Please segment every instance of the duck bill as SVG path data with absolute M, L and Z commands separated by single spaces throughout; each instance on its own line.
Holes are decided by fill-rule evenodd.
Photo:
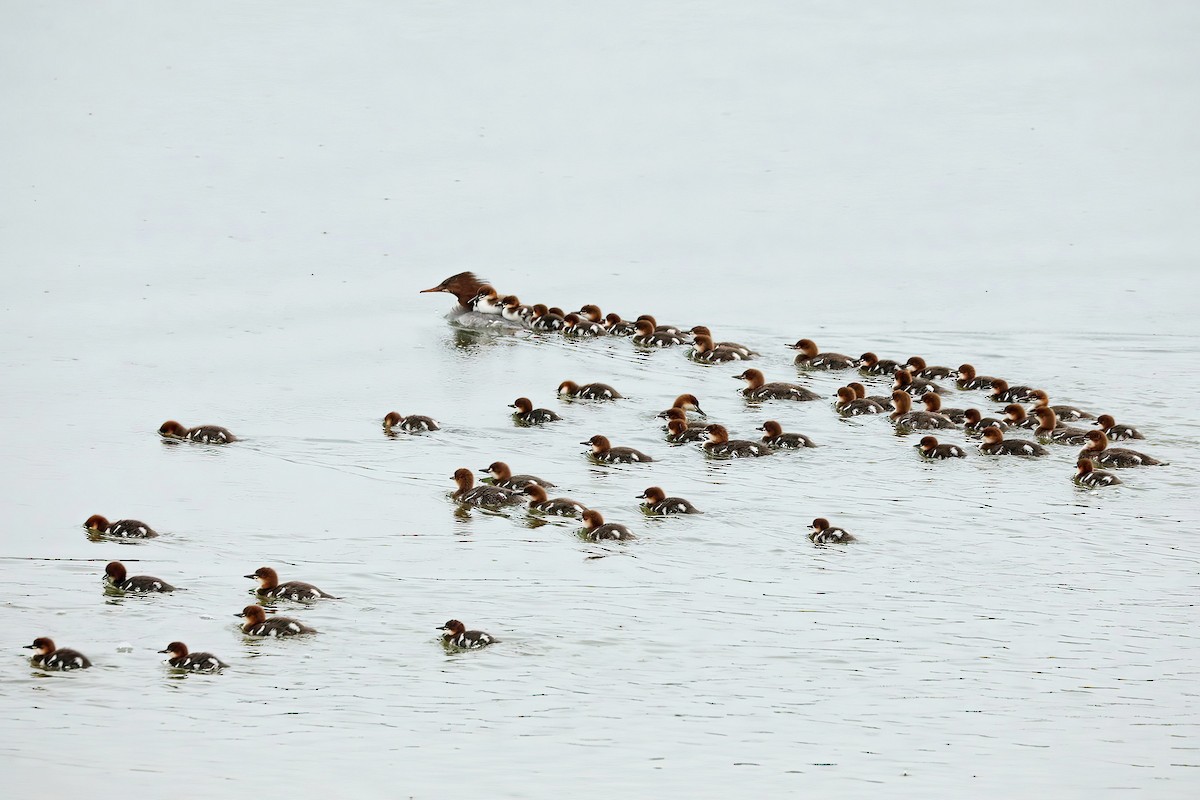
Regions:
M 441 286 L 436 286 L 428 289 L 420 290 L 419 293 L 432 293 L 445 292 L 449 290 Z

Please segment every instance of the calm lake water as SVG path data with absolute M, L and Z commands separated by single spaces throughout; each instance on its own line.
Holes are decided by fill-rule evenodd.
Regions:
M 368 797 L 758 796 L 1193 797 L 1200 789 L 1197 491 L 1197 255 L 1197 10 L 1192 4 L 849 7 L 830 3 L 526 5 L 360 2 L 334 12 L 319 5 L 214 3 L 200 15 L 162 4 L 18 6 L 0 34 L 9 122 L 0 133 L 11 189 L 0 196 L 5 463 L 0 489 L 0 631 L 0 762 L 11 790 L 225 797 L 246 787 Z M 638 352 L 627 341 L 463 334 L 445 322 L 450 296 L 416 293 L 460 269 L 474 269 L 523 299 L 707 326 L 763 352 L 755 367 L 831 396 L 846 374 L 798 374 L 784 345 L 806 335 L 828 350 L 978 367 L 1140 427 L 1165 468 L 1122 471 L 1123 487 L 1084 492 L 1070 482 L 1076 448 L 1055 446 L 1050 457 L 924 464 L 883 419 L 842 421 L 825 402 L 746 404 L 732 379 L 745 365 L 694 365 L 680 351 Z M 449 474 L 497 460 L 541 476 L 640 536 L 628 545 L 586 543 L 571 522 L 457 510 Z M 681 392 L 695 392 L 711 417 L 747 439 L 766 418 L 811 435 L 819 449 L 725 463 L 665 443 L 656 414 Z M 344 598 L 310 607 L 278 606 L 322 631 L 302 641 L 247 641 L 232 616 L 251 600 L 244 574 L 265 564 Z M 106 597 L 99 576 L 112 558 L 188 589 L 161 597 Z M 62 676 L 32 670 L 22 646 L 41 634 L 88 654 L 95 668 Z M 166 419 L 226 425 L 245 440 L 230 447 L 164 446 L 154 431 Z M 93 513 L 146 520 L 164 535 L 137 545 L 90 541 L 79 525 Z M 231 663 L 220 676 L 171 676 L 155 652 L 177 638 Z M 652 454 L 652 465 L 595 466 L 577 443 L 597 433 Z M 486 651 L 446 654 L 434 628 L 454 616 L 503 640 Z M 707 512 L 687 519 L 645 519 L 634 497 L 657 483 Z M 614 404 L 562 403 L 553 392 L 563 379 L 610 382 L 628 397 Z M 384 437 L 378 422 L 388 410 L 434 415 L 445 427 L 434 435 Z M 565 417 L 552 427 L 515 428 L 506 405 L 522 394 Z M 813 517 L 825 515 L 860 538 L 849 547 L 814 547 L 803 535 Z M 951 394 L 946 405 L 997 408 L 976 392 Z

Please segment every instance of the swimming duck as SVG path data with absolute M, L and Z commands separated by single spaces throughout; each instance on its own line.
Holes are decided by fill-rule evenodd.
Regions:
M 994 426 L 1003 431 L 1007 430 L 1008 426 L 1007 422 L 991 417 L 984 417 L 978 409 L 970 408 L 963 412 L 964 416 L 963 418 L 964 430 L 969 433 L 980 433 L 987 427 Z
M 200 652 L 190 653 L 186 644 L 177 641 L 171 643 L 164 649 L 157 652 L 170 655 L 167 662 L 172 668 L 195 672 L 215 673 L 230 666 L 209 652 Z
M 816 446 L 812 439 L 802 433 L 794 432 L 785 433 L 780 423 L 774 420 L 768 420 L 756 429 L 764 432 L 762 442 L 769 447 L 775 449 L 788 449 L 811 448 Z
M 962 364 L 957 371 L 958 378 L 955 380 L 958 388 L 965 390 L 990 389 L 997 379 L 990 376 L 983 376 L 977 375 L 975 368 L 970 364 Z
M 773 453 L 771 449 L 760 442 L 754 442 L 747 440 L 730 440 L 728 432 L 724 426 L 712 423 L 705 428 L 709 439 L 703 444 L 703 448 L 710 456 L 725 458 L 739 458 L 767 456 Z
M 577 338 L 593 338 L 607 335 L 607 331 L 599 324 L 588 320 L 577 313 L 570 313 L 565 316 L 562 332 L 565 336 Z
M 438 628 L 442 636 L 443 643 L 448 646 L 460 649 L 478 649 L 501 641 L 487 633 L 476 630 L 467 630 L 465 625 L 461 621 L 452 619 Z
M 692 394 L 680 394 L 673 402 L 672 406 L 664 412 L 660 412 L 659 417 L 669 417 L 669 412 L 675 408 L 684 412 L 692 412 L 697 414 L 702 417 L 707 417 L 706 413 L 700 407 L 697 397 Z
M 609 334 L 615 336 L 631 336 L 637 332 L 635 323 L 623 320 L 620 316 L 614 313 L 610 313 L 606 315 L 604 323 Z
M 176 440 L 184 440 L 207 444 L 222 444 L 238 441 L 230 431 L 223 427 L 211 425 L 205 425 L 189 428 L 174 420 L 169 420 L 161 425 L 157 432 L 165 439 Z
M 704 362 L 722 362 L 744 360 L 748 357 L 742 351 L 727 347 L 714 345 L 711 336 L 703 334 L 696 334 L 693 340 L 693 350 L 690 356 L 693 360 Z
M 105 570 L 105 582 L 112 588 L 122 592 L 133 592 L 148 593 L 159 592 L 163 593 L 175 591 L 175 587 L 158 578 L 149 576 L 128 576 L 126 568 L 120 561 L 114 561 L 107 564 Z
M 280 583 L 276 570 L 270 567 L 265 566 L 259 568 L 252 573 L 243 577 L 250 579 L 256 579 L 260 585 L 254 590 L 257 595 L 264 598 L 279 599 L 309 603 L 314 602 L 319 599 L 340 599 L 309 583 L 298 581 L 291 581 Z
M 453 275 L 434 287 L 420 291 L 420 293 L 435 293 L 442 292 L 452 294 L 458 301 L 457 312 L 463 313 L 469 310 L 473 300 L 478 296 L 482 287 L 488 284 L 484 281 L 479 279 L 474 273 L 467 271 Z
M 668 497 L 661 487 L 654 486 L 647 489 L 636 498 L 644 500 L 641 506 L 644 512 L 654 515 L 689 514 L 701 513 L 687 500 L 677 497 Z
M 587 440 L 580 443 L 591 446 L 590 456 L 595 460 L 604 463 L 628 463 L 649 462 L 654 460 L 649 456 L 635 449 L 628 447 L 612 447 L 607 437 L 600 435 L 596 435 Z
M 846 386 L 854 391 L 856 398 L 861 399 L 869 400 L 879 405 L 884 409 L 889 411 L 894 410 L 890 394 L 888 395 L 869 395 L 864 385 L 859 382 L 850 382 Z
M 1054 410 L 1050 407 L 1036 407 L 1033 411 L 1034 417 L 1038 420 L 1039 424 L 1034 430 L 1035 435 L 1040 439 L 1058 443 L 1078 446 L 1086 443 L 1088 430 L 1063 426 L 1059 424 Z
M 951 444 L 940 444 L 935 436 L 923 436 L 917 447 L 922 458 L 934 459 L 964 458 L 966 454 L 961 447 Z
M 152 538 L 158 536 L 157 532 L 140 520 L 124 519 L 111 522 L 101 515 L 92 515 L 82 526 L 94 534 L 118 538 Z
M 861 373 L 868 375 L 893 375 L 897 370 L 903 368 L 899 362 L 888 359 L 879 359 L 877 355 L 872 352 L 866 352 L 859 357 L 858 364 Z
M 250 636 L 271 637 L 279 638 L 305 634 L 314 634 L 319 631 L 291 618 L 278 616 L 267 619 L 267 610 L 257 605 L 248 605 L 241 612 L 233 616 L 245 619 L 241 627 L 243 633 Z
M 559 396 L 577 399 L 602 400 L 610 400 L 619 399 L 624 397 L 612 387 L 602 383 L 589 383 L 581 385 L 569 380 L 561 383 L 558 388 L 557 392 Z
M 601 513 L 593 509 L 589 509 L 583 513 L 584 531 L 585 538 L 594 541 L 611 540 L 622 541 L 631 540 L 636 538 L 625 525 L 613 523 L 606 523 Z
M 956 424 L 960 424 L 964 421 L 966 412 L 964 409 L 943 407 L 941 397 L 937 394 L 931 392 L 921 396 L 920 400 L 924 404 L 926 412 L 933 413 L 939 413 L 943 416 L 947 417 Z
M 821 353 L 813 340 L 805 338 L 790 346 L 801 352 L 795 357 L 794 364 L 798 367 L 819 370 L 844 370 L 857 366 L 859 361 L 838 353 Z
M 555 488 L 555 484 L 535 476 L 526 474 L 513 475 L 508 465 L 504 462 L 496 461 L 480 471 L 490 474 L 494 485 L 511 490 L 520 491 L 528 484 L 535 483 L 545 488 Z
M 956 427 L 950 419 L 942 414 L 911 410 L 911 396 L 901 390 L 895 390 L 892 395 L 892 399 L 895 410 L 891 413 L 890 418 L 896 426 L 914 430 L 937 429 L 947 429 Z
M 495 288 L 485 283 L 479 289 L 476 295 L 468 305 L 474 312 L 490 316 L 503 316 L 503 307 L 499 294 Z
M 706 440 L 707 436 L 705 429 L 708 424 L 702 423 L 697 427 L 690 427 L 686 421 L 679 419 L 670 419 L 668 423 L 666 441 L 675 444 Z
M 914 378 L 911 372 L 905 369 L 898 369 L 894 374 L 894 382 L 893 389 L 903 390 L 912 396 L 919 397 L 927 393 L 945 394 L 946 390 L 931 381 L 920 378 Z
M 990 426 L 982 431 L 983 442 L 980 446 L 980 451 L 985 454 L 994 455 L 1043 456 L 1049 452 L 1037 443 L 1016 439 L 1006 440 L 998 427 Z
M 1011 386 L 1003 379 L 994 379 L 992 383 L 992 389 L 989 395 L 996 402 L 1004 403 L 1025 402 L 1033 399 L 1033 394 L 1036 390 L 1027 386 Z
M 838 388 L 835 409 L 844 416 L 854 416 L 884 413 L 885 408 L 874 400 L 863 398 L 858 398 L 854 389 L 849 386 Z
M 1116 475 L 1110 472 L 1095 469 L 1093 462 L 1087 458 L 1080 458 L 1077 462 L 1077 471 L 1073 481 L 1080 485 L 1090 487 L 1109 486 L 1123 483 Z
M 1086 433 L 1087 442 L 1079 455 L 1079 459 L 1090 458 L 1101 466 L 1118 467 L 1116 468 L 1142 466 L 1165 465 L 1165 463 L 1145 454 L 1124 448 L 1108 448 L 1108 439 L 1104 432 L 1099 430 L 1091 430 Z
M 55 644 L 52 639 L 45 637 L 37 637 L 31 645 L 27 645 L 22 649 L 31 649 L 36 651 L 31 660 L 33 665 L 47 670 L 64 671 L 89 668 L 92 664 L 88 658 L 78 651 L 67 648 L 56 648 Z
M 1100 429 L 1104 431 L 1110 440 L 1137 439 L 1144 439 L 1145 437 L 1135 428 L 1131 426 L 1117 423 L 1112 415 L 1102 414 L 1096 418 L 1096 424 Z
M 519 397 L 508 407 L 516 409 L 512 416 L 516 422 L 527 426 L 544 424 L 548 422 L 561 421 L 561 417 L 551 410 L 544 408 L 534 408 L 532 402 L 529 398 Z
M 685 338 L 679 334 L 656 330 L 652 320 L 641 319 L 635 324 L 636 332 L 632 338 L 632 342 L 636 345 L 644 347 L 668 347 L 686 343 Z
M 709 328 L 702 325 L 695 325 L 688 331 L 693 337 L 693 342 L 695 337 L 700 335 L 707 336 L 714 347 L 721 348 L 727 348 L 739 352 L 743 359 L 749 359 L 759 354 L 746 346 L 737 342 L 725 341 L 721 341 L 711 342 L 713 338 Z
M 404 416 L 394 411 L 388 413 L 383 419 L 383 427 L 388 434 L 398 430 L 409 432 L 439 431 L 440 427 L 437 421 L 427 416 L 417 415 Z
M 565 497 L 550 499 L 543 487 L 535 483 L 528 483 L 522 491 L 529 497 L 528 505 L 531 510 L 557 516 L 569 516 L 574 517 L 579 516 L 588 509 L 580 503 Z
M 1013 403 L 1004 407 L 1005 421 L 1009 427 L 1016 428 L 1023 428 L 1032 429 L 1037 427 L 1038 422 L 1035 418 L 1028 416 L 1025 408 L 1019 404 Z
M 905 363 L 905 367 L 916 377 L 929 380 L 940 380 L 957 376 L 957 371 L 951 369 L 947 367 L 937 366 L 928 366 L 923 358 L 918 356 L 912 356 Z
M 1095 415 L 1091 414 L 1073 406 L 1065 405 L 1050 405 L 1047 393 L 1044 390 L 1038 389 L 1031 392 L 1031 397 L 1034 402 L 1035 408 L 1041 408 L 1045 407 L 1052 408 L 1058 418 L 1062 420 L 1073 421 L 1081 419 L 1094 419 Z
M 855 541 L 855 537 L 840 527 L 832 527 L 826 518 L 815 518 L 813 522 L 808 537 L 812 541 L 817 544 L 836 543 L 845 543 Z
M 750 400 L 769 400 L 774 399 L 804 401 L 809 401 L 819 399 L 819 395 L 805 387 L 794 384 L 781 382 L 766 383 L 763 373 L 756 369 L 748 369 L 733 378 L 747 382 L 747 387 L 741 390 L 744 397 Z
M 469 469 L 461 468 L 456 471 L 452 477 L 458 488 L 450 495 L 453 499 L 461 504 L 494 509 L 507 505 L 513 505 L 522 502 L 522 493 L 497 486 L 486 484 L 474 487 L 474 475 Z
M 512 323 L 523 326 L 527 325 L 532 315 L 532 309 L 528 306 L 522 304 L 517 296 L 513 295 L 508 295 L 500 298 L 501 310 L 501 316 L 506 320 Z
M 564 315 L 553 313 L 543 304 L 535 304 L 531 309 L 531 314 L 528 323 L 531 329 L 541 331 L 559 331 L 564 327 L 565 323 Z
M 659 324 L 653 315 L 643 314 L 636 318 L 635 322 L 648 321 L 651 325 L 655 332 L 665 333 L 681 337 L 686 340 L 689 335 L 679 326 L 667 324 Z

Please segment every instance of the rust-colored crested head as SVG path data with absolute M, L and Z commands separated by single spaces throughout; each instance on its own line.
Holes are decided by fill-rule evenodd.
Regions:
M 47 655 L 54 652 L 57 649 L 53 640 L 47 637 L 39 637 L 34 639 L 32 644 L 24 647 L 24 649 L 29 649 L 36 650 L 41 655 Z
M 666 493 L 661 487 L 653 486 L 648 488 L 636 499 L 644 499 L 647 504 L 654 504 L 663 501 L 666 497 Z
M 1003 434 L 999 427 L 993 426 L 989 426 L 982 431 L 982 438 L 985 443 L 995 443 L 1003 440 Z
M 518 411 L 516 412 L 524 414 L 533 410 L 533 402 L 528 398 L 524 397 L 519 397 L 510 405 Z
M 574 396 L 579 390 L 579 386 L 575 381 L 567 380 L 560 383 L 557 391 L 559 395 L 563 395 Z
M 793 345 L 793 349 L 799 350 L 805 357 L 811 358 L 816 356 L 819 352 L 818 348 L 815 342 L 810 339 L 804 338 L 799 340 Z
M 714 349 L 714 343 L 711 336 L 703 334 L 696 334 L 694 337 L 693 342 L 695 349 L 699 352 L 703 353 Z
M 705 429 L 711 443 L 726 443 L 729 439 L 729 435 L 727 430 L 724 426 L 717 424 L 709 424 Z
M 266 610 L 262 607 L 258 605 L 249 605 L 244 608 L 240 614 L 234 615 L 242 617 L 246 620 L 246 624 L 251 625 L 263 622 L 266 618 Z
M 454 275 L 444 280 L 436 286 L 421 291 L 420 293 L 441 292 L 453 294 L 463 306 L 468 305 L 487 284 L 479 279 L 474 273 L 466 271 Z
M 592 509 L 588 509 L 582 513 L 582 519 L 586 529 L 591 530 L 604 524 L 604 519 L 602 515 L 599 511 Z
M 932 450 L 938 446 L 938 441 L 936 437 L 927 435 L 927 436 L 922 437 L 919 443 L 919 447 L 923 450 Z
M 964 418 L 967 423 L 974 424 L 978 423 L 982 418 L 982 413 L 977 409 L 973 408 L 969 408 L 964 411 Z
M 836 395 L 840 403 L 847 403 L 851 402 L 857 398 L 857 394 L 854 389 L 849 386 L 845 386 L 838 389 Z
M 875 365 L 879 360 L 878 356 L 872 352 L 869 351 L 862 354 L 859 359 L 860 366 L 869 367 Z
M 1112 415 L 1102 414 L 1097 417 L 1095 424 L 1103 430 L 1107 431 L 1116 425 L 1115 419 Z
M 895 410 L 893 414 L 894 417 L 907 413 L 911 410 L 911 396 L 906 392 L 899 390 L 892 391 L 892 403 Z
M 639 319 L 635 324 L 636 331 L 639 335 L 646 336 L 653 334 L 655 331 L 655 325 L 653 321 L 644 319 Z
M 459 468 L 453 474 L 452 478 L 458 485 L 461 492 L 472 488 L 474 483 L 474 476 L 470 469 L 464 468 Z
M 269 589 L 274 588 L 278 586 L 279 580 L 276 570 L 270 567 L 265 566 L 259 568 L 252 573 L 243 577 L 258 579 L 260 583 L 260 588 Z
M 1085 445 L 1085 449 L 1097 452 L 1101 452 L 1107 448 L 1108 439 L 1104 431 L 1093 430 L 1086 433 L 1086 438 L 1089 442 Z
M 822 531 L 828 529 L 830 526 L 830 522 L 824 518 L 817 518 L 813 520 L 811 528 L 815 531 Z
M 905 362 L 910 371 L 919 372 L 927 368 L 927 363 L 921 356 L 912 356 Z
M 580 309 L 578 313 L 593 322 L 601 322 L 604 318 L 600 308 L 594 304 L 585 304 Z
M 611 448 L 611 444 L 608 438 L 602 435 L 595 435 L 587 440 L 580 443 L 590 445 L 594 453 L 599 453 L 607 451 Z
M 963 363 L 957 370 L 960 380 L 967 381 L 973 380 L 977 374 L 975 369 L 970 363 Z
M 897 369 L 894 374 L 894 386 L 901 388 L 912 385 L 913 381 L 911 372 L 905 369 Z
M 992 391 L 991 394 L 996 395 L 1003 393 L 1009 388 L 1009 385 L 1005 379 L 994 379 L 991 384 Z
M 511 468 L 504 462 L 496 461 L 485 467 L 482 471 L 489 473 L 498 481 L 506 480 L 512 476 Z
M 744 371 L 739 375 L 733 377 L 746 381 L 750 388 L 759 388 L 765 384 L 765 378 L 762 372 L 757 369 L 751 368 Z
M 100 532 L 107 530 L 109 526 L 109 521 L 103 515 L 93 515 L 85 521 L 83 527 L 89 530 Z
M 442 633 L 444 638 L 451 638 L 465 632 L 466 628 L 465 624 L 456 619 L 451 619 L 438 628 Z
M 105 568 L 105 574 L 115 582 L 121 582 L 126 578 L 127 574 L 126 568 L 120 561 L 112 561 L 107 564 Z
M 940 396 L 934 392 L 927 392 L 919 398 L 929 413 L 936 413 L 940 412 L 942 406 Z
M 398 412 L 392 411 L 385 415 L 382 422 L 384 428 L 390 428 L 402 424 L 405 417 Z
M 163 649 L 158 652 L 168 654 L 173 658 L 181 658 L 187 656 L 189 652 L 187 645 L 178 641 L 174 641 L 169 644 Z
M 1094 464 L 1090 459 L 1080 458 L 1076 463 L 1078 476 L 1082 476 L 1094 471 Z
M 1016 403 L 1004 406 L 1003 412 L 1009 420 L 1018 423 L 1024 420 L 1027 416 L 1026 408 Z
M 688 427 L 685 420 L 678 418 L 673 418 L 668 421 L 667 427 L 670 433 L 674 435 L 679 435 L 685 432 Z M 678 409 L 673 409 L 674 411 L 678 411 Z
M 531 307 L 532 317 L 537 318 L 548 314 L 548 309 L 546 305 L 541 303 L 535 304 Z
M 549 498 L 544 488 L 538 484 L 530 482 L 523 489 L 523 493 L 530 497 L 530 502 L 535 503 L 544 502 Z
M 777 421 L 773 420 L 768 420 L 756 429 L 763 431 L 768 436 L 775 436 L 780 435 L 783 431 L 781 424 Z
M 177 421 L 173 420 L 168 420 L 161 425 L 158 431 L 161 436 L 168 437 L 181 437 L 186 436 L 187 428 Z
M 1034 402 L 1035 407 L 1047 407 L 1049 404 L 1048 394 L 1043 390 L 1037 389 L 1030 392 L 1030 396 Z

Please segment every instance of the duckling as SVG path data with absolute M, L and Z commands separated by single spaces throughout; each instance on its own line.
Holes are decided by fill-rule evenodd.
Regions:
M 536 304 L 532 306 L 528 326 L 534 330 L 543 331 L 559 331 L 565 326 L 565 319 L 562 314 L 552 313 L 545 304 Z
M 636 332 L 632 338 L 632 342 L 636 345 L 649 348 L 656 347 L 660 348 L 678 345 L 686 343 L 685 338 L 680 334 L 656 330 L 652 320 L 641 319 L 635 324 Z
M 693 340 L 693 350 L 689 357 L 693 360 L 710 363 L 744 360 L 749 356 L 744 355 L 743 351 L 727 347 L 714 345 L 711 336 L 703 334 L 696 334 Z
M 919 397 L 929 392 L 944 394 L 946 390 L 931 381 L 920 378 L 914 378 L 912 373 L 905 369 L 898 369 L 894 374 L 894 382 L 893 389 L 903 390 L 912 396 Z
M 241 612 L 233 616 L 245 619 L 241 627 L 244 635 L 267 637 L 286 637 L 307 634 L 314 634 L 319 631 L 302 623 L 298 620 L 286 617 L 277 617 L 267 618 L 267 611 L 259 605 L 248 605 Z
M 743 396 L 750 400 L 767 400 L 774 399 L 804 401 L 809 401 L 819 399 L 819 395 L 804 387 L 795 384 L 779 382 L 766 383 L 763 373 L 756 369 L 748 369 L 733 378 L 747 382 L 747 387 L 742 390 Z
M 157 652 L 170 655 L 167 662 L 172 668 L 195 672 L 215 673 L 230 666 L 212 654 L 205 652 L 190 653 L 186 644 L 176 641 L 170 643 L 166 648 Z
M 1066 427 L 1059 424 L 1054 409 L 1048 406 L 1034 408 L 1033 413 L 1039 424 L 1034 430 L 1035 436 L 1045 441 L 1078 446 L 1086 443 L 1088 430 Z
M 670 418 L 669 412 L 676 409 L 686 412 L 692 412 L 702 417 L 707 417 L 707 415 L 701 408 L 698 400 L 696 396 L 692 394 L 680 394 L 674 401 L 671 407 L 657 416 Z
M 501 641 L 491 635 L 482 631 L 474 630 L 467 630 L 465 625 L 459 620 L 453 619 L 448 621 L 438 628 L 441 634 L 443 643 L 449 647 L 460 649 L 478 649 Z
M 546 480 L 533 475 L 523 474 L 516 475 L 512 474 L 510 467 L 504 462 L 497 461 L 480 470 L 489 474 L 493 484 L 502 488 L 518 491 L 523 490 L 525 486 L 531 483 L 535 483 L 545 488 L 555 488 L 555 484 Z
M 927 412 L 932 413 L 939 413 L 943 416 L 947 417 L 956 424 L 960 424 L 964 421 L 966 412 L 964 409 L 954 408 L 944 408 L 941 404 L 941 396 L 931 392 L 924 395 L 920 398 Z
M 969 434 L 977 434 L 982 432 L 987 427 L 994 426 L 1003 431 L 1008 430 L 1008 423 L 992 417 L 984 417 L 978 409 L 970 408 L 964 411 L 963 415 L 964 430 Z
M 860 372 L 866 375 L 889 375 L 893 374 L 903 366 L 897 361 L 886 359 L 880 359 L 872 352 L 866 352 L 861 355 L 858 362 Z
M 68 648 L 57 648 L 53 640 L 47 637 L 38 637 L 29 645 L 23 646 L 23 649 L 29 649 L 37 651 L 31 658 L 32 664 L 47 670 L 64 671 L 89 668 L 93 665 L 88 658 L 78 651 Z
M 930 380 L 940 380 L 957 376 L 957 371 L 947 367 L 937 366 L 928 366 L 923 358 L 916 356 L 912 356 L 905 362 L 905 366 L 915 377 Z
M 487 485 L 474 486 L 474 475 L 469 469 L 461 468 L 454 473 L 453 478 L 458 488 L 450 496 L 456 501 L 464 505 L 494 509 L 508 505 L 520 504 L 522 496 L 519 492 L 497 486 Z
M 959 389 L 966 390 L 990 389 L 997 378 L 977 375 L 975 367 L 970 364 L 964 363 L 957 370 L 958 377 L 956 383 Z
M 636 538 L 625 525 L 614 523 L 605 523 L 603 516 L 598 510 L 590 509 L 583 513 L 584 526 L 583 531 L 584 537 L 592 541 L 612 540 L 617 541 L 624 541 L 631 540 Z
M 161 425 L 157 432 L 165 439 L 172 440 L 184 440 L 207 444 L 226 444 L 237 440 L 229 430 L 223 427 L 212 425 L 205 425 L 189 428 L 174 420 L 169 420 Z
M 524 487 L 523 491 L 529 498 L 528 503 L 530 510 L 557 516 L 567 516 L 574 517 L 581 516 L 583 512 L 587 510 L 582 504 L 567 497 L 549 499 L 545 489 L 536 483 L 530 483 Z
M 892 401 L 895 409 L 889 417 L 897 427 L 915 430 L 936 429 L 947 429 L 956 427 L 949 418 L 937 413 L 911 410 L 911 396 L 901 390 L 895 390 L 892 395 Z
M 388 413 L 383 419 L 383 429 L 390 434 L 397 430 L 408 432 L 418 432 L 435 431 L 440 429 L 439 423 L 428 416 L 416 415 L 403 416 L 398 412 L 393 411 Z
M 983 442 L 980 446 L 980 451 L 985 454 L 997 455 L 1042 456 L 1048 453 L 1047 449 L 1036 443 L 1024 440 L 1006 440 L 999 428 L 992 426 L 982 430 Z
M 631 447 L 613 447 L 607 437 L 600 435 L 596 435 L 587 440 L 580 443 L 591 446 L 590 456 L 595 460 L 604 463 L 637 463 L 655 461 L 650 456 Z
M 706 424 L 702 424 L 698 427 L 690 427 L 685 421 L 678 419 L 672 419 L 668 421 L 666 441 L 675 444 L 698 441 L 707 440 Z
M 1053 409 L 1057 417 L 1062 420 L 1073 421 L 1081 419 L 1094 419 L 1095 415 L 1070 405 L 1050 405 L 1047 393 L 1044 390 L 1038 389 L 1030 393 L 1036 408 L 1048 407 Z
M 702 513 L 687 500 L 677 497 L 668 497 L 661 487 L 654 486 L 647 489 L 636 498 L 644 500 L 641 507 L 645 513 L 655 515 L 688 514 Z
M 600 383 L 589 383 L 580 385 L 572 381 L 568 380 L 560 383 L 557 393 L 560 397 L 595 400 L 611 400 L 620 399 L 624 396 L 608 384 Z
M 963 458 L 967 455 L 961 447 L 951 444 L 940 444 L 935 436 L 924 436 L 916 446 L 922 458 L 931 459 Z
M 823 370 L 844 370 L 857 366 L 859 361 L 838 353 L 821 353 L 813 340 L 804 338 L 789 346 L 800 351 L 794 361 L 795 366 L 806 369 Z
M 565 316 L 562 331 L 563 335 L 576 338 L 593 338 L 607 335 L 607 331 L 599 324 L 586 319 L 577 313 L 570 313 Z
M 1077 462 L 1077 471 L 1074 477 L 1075 483 L 1087 487 L 1095 487 L 1117 485 L 1123 483 L 1116 475 L 1110 472 L 1095 469 L 1093 462 L 1088 458 L 1080 458 Z
M 854 389 L 849 386 L 838 388 L 836 396 L 835 409 L 843 416 L 872 415 L 882 413 L 887 409 L 874 400 L 858 397 Z
M 114 561 L 107 564 L 105 570 L 105 583 L 112 588 L 121 592 L 158 593 L 174 592 L 176 588 L 161 579 L 150 576 L 128 576 L 126 568 L 120 561 Z
M 310 583 L 299 581 L 291 581 L 280 583 L 278 574 L 274 568 L 264 566 L 257 569 L 252 573 L 243 576 L 246 578 L 258 580 L 259 586 L 253 591 L 261 598 L 278 599 L 300 602 L 311 603 L 321 599 L 341 599 L 324 591 Z
M 743 344 L 729 341 L 719 341 L 713 342 L 713 346 L 720 348 L 726 348 L 739 352 L 743 359 L 753 358 L 759 354 Z M 696 337 L 701 335 L 706 336 L 712 339 L 712 333 L 708 327 L 702 325 L 698 325 L 693 327 L 687 332 L 693 335 L 693 342 Z
M 609 334 L 615 336 L 633 336 L 637 331 L 635 323 L 623 320 L 620 316 L 614 313 L 610 313 L 605 316 L 604 324 Z
M 713 424 L 705 428 L 708 435 L 708 441 L 703 444 L 704 451 L 713 457 L 732 458 L 758 457 L 770 455 L 774 452 L 764 444 L 745 440 L 730 440 L 728 432 L 724 426 Z
M 989 397 L 996 402 L 1005 403 L 1025 402 L 1033 399 L 1033 394 L 1036 390 L 1027 386 L 1011 386 L 1003 379 L 994 379 L 992 383 L 992 387 Z
M 1143 434 L 1135 428 L 1131 426 L 1117 423 L 1112 415 L 1103 414 L 1098 416 L 1095 423 L 1099 428 L 1105 432 L 1109 439 L 1114 441 L 1126 439 L 1144 439 Z
M 795 432 L 785 433 L 780 423 L 774 420 L 768 420 L 755 429 L 765 432 L 761 442 L 773 449 L 788 449 L 811 448 L 816 446 L 812 439 L 801 433 Z
M 1143 466 L 1166 465 L 1166 463 L 1140 452 L 1122 448 L 1108 448 L 1108 439 L 1104 432 L 1099 430 L 1091 430 L 1086 433 L 1087 443 L 1079 455 L 1080 459 L 1089 458 L 1101 466 L 1118 467 L 1116 468 Z
M 1004 407 L 1005 421 L 1010 428 L 1023 428 L 1032 429 L 1037 427 L 1038 421 L 1034 418 L 1028 416 L 1025 408 L 1019 404 L 1013 403 Z
M 826 518 L 815 518 L 808 536 L 812 542 L 819 544 L 836 543 L 845 543 L 855 541 L 855 537 L 840 527 L 832 527 Z
M 561 421 L 562 417 L 551 410 L 544 408 L 534 408 L 532 401 L 528 398 L 519 397 L 508 407 L 516 409 L 512 416 L 514 420 L 520 424 L 528 426 L 537 425 L 555 421 Z

